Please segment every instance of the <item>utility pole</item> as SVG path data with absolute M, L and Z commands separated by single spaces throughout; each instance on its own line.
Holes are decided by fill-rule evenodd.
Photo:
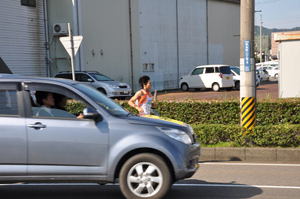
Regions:
M 262 18 L 262 13 L 261 15 L 262 11 L 263 10 L 255 10 L 255 13 L 258 13 L 259 11 L 260 15 L 260 42 L 259 46 L 260 56 L 260 63 L 262 63 L 262 23 L 263 25 Z
M 256 79 L 255 73 L 256 71 L 254 57 L 254 22 L 255 4 L 255 0 L 241 0 L 241 10 L 240 28 L 241 26 L 240 35 L 241 35 L 240 40 L 240 68 L 241 72 L 240 89 L 241 113 L 241 125 L 244 129 L 248 130 L 252 130 L 254 128 L 256 120 L 256 85 L 255 83 Z
M 262 19 L 262 15 L 260 12 L 260 63 L 262 63 L 262 23 L 263 25 Z

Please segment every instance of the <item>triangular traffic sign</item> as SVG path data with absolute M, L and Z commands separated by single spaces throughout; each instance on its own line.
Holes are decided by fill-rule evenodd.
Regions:
M 60 37 L 59 39 L 66 50 L 70 56 L 72 56 L 71 41 L 69 36 L 65 36 L 67 37 Z M 76 53 L 77 53 L 83 39 L 83 36 L 73 36 L 74 48 L 74 55 L 76 55 Z

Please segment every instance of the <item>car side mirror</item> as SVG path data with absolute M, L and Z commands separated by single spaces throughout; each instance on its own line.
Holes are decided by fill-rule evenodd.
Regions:
M 88 78 L 87 81 L 90 82 L 94 82 L 92 79 Z
M 102 121 L 103 119 L 101 115 L 94 109 L 87 107 L 89 108 L 84 108 L 83 111 L 83 118 L 86 119 L 92 119 L 96 121 L 97 122 Z

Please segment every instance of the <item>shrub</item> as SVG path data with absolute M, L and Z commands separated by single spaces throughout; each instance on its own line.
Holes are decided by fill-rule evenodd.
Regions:
M 255 126 L 254 131 L 243 136 L 241 127 L 238 125 L 230 125 L 208 124 L 202 124 L 200 125 L 192 125 L 194 130 L 198 137 L 198 141 L 206 145 L 213 145 L 225 142 L 230 142 L 237 146 L 248 146 L 271 147 L 278 147 L 276 146 L 285 147 L 296 147 L 300 145 L 300 125 L 287 125 L 289 124 L 281 125 L 277 125 Z
M 240 106 L 239 102 L 187 102 L 183 103 L 171 102 L 158 102 L 158 111 L 162 116 L 167 117 L 185 122 L 189 124 L 240 124 Z M 260 125 L 283 124 L 289 123 L 290 124 L 300 124 L 300 101 L 285 101 L 281 102 L 265 102 L 257 103 L 257 124 Z
M 237 146 L 282 147 L 296 147 L 300 145 L 300 104 L 298 99 L 293 101 L 263 102 L 257 104 L 257 124 L 258 124 L 252 132 L 244 136 L 241 128 L 239 125 L 240 118 L 239 117 L 240 111 L 238 102 L 188 102 L 184 103 L 168 102 L 158 102 L 158 111 L 160 112 L 161 116 L 185 122 L 192 125 L 200 143 L 207 145 L 214 145 L 222 143 L 232 143 Z M 79 114 L 83 109 L 85 105 L 78 103 L 71 103 L 65 108 L 73 114 Z M 120 104 L 129 111 L 133 113 L 137 113 L 137 111 L 131 107 L 125 102 L 121 100 Z

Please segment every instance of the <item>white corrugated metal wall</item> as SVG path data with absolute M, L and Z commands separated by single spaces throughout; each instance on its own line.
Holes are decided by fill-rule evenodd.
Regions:
M 13 73 L 27 75 L 42 76 L 46 76 L 46 63 L 45 58 L 46 54 L 44 45 L 45 41 L 44 26 L 43 1 L 39 0 L 36 1 L 36 7 L 21 6 L 21 0 L 1 0 L 0 7 L 0 56 L 12 71 Z
M 133 38 L 138 39 L 140 47 L 139 52 L 140 58 L 140 64 L 134 66 L 139 68 L 135 70 L 140 74 L 133 74 L 138 77 L 145 75 L 149 75 L 152 80 L 154 88 L 160 90 L 178 88 L 179 77 L 186 74 L 192 70 L 195 66 L 200 65 L 207 64 L 207 43 L 206 8 L 206 0 L 156 0 L 139 0 L 138 12 L 139 22 L 138 26 L 139 38 Z

